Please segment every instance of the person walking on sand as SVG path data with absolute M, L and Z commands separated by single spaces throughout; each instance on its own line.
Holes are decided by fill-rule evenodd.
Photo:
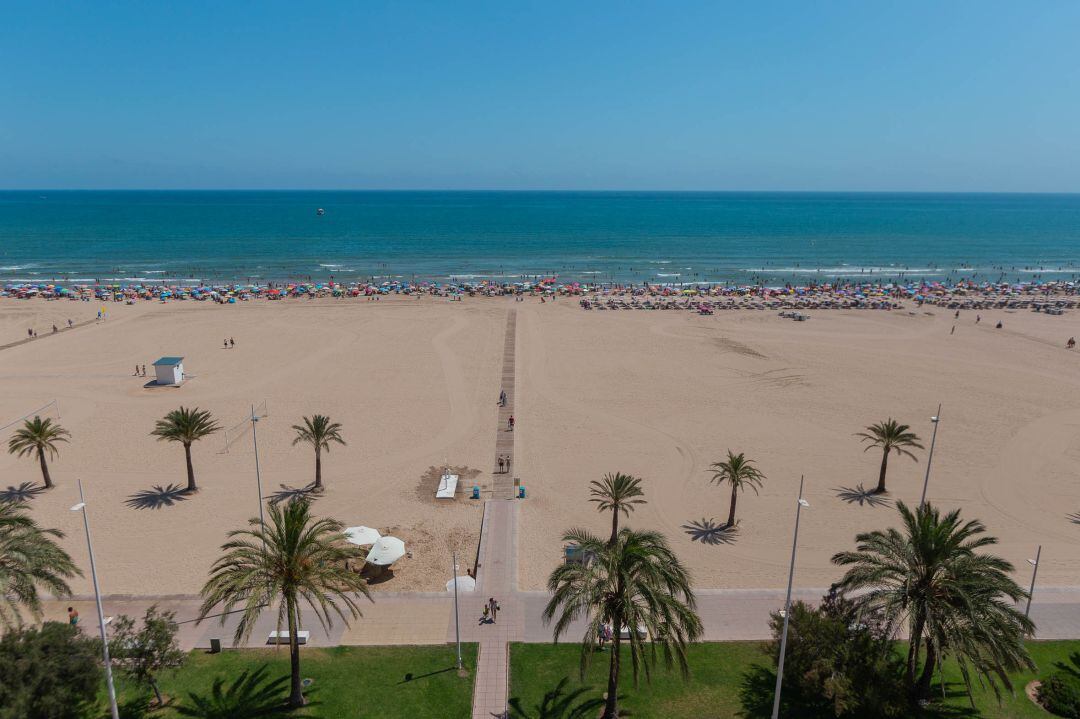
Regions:
M 70 605 L 67 609 L 68 617 L 68 621 L 69 625 L 76 628 L 79 621 L 79 612 L 72 607 Z
M 226 338 L 224 341 L 223 339 L 223 348 L 228 349 L 229 346 L 228 341 Z
M 142 366 L 141 376 L 146 377 L 146 367 L 144 363 Z
M 134 376 L 139 376 L 140 372 L 139 371 L 139 366 L 137 363 L 135 366 Z
M 234 348 L 235 346 L 235 342 L 233 338 L 231 336 L 229 339 L 229 344 L 230 348 Z
M 1072 350 L 1070 349 L 1074 349 L 1076 345 L 1076 341 L 1074 337 L 1070 337 L 1066 344 L 1066 348 Z

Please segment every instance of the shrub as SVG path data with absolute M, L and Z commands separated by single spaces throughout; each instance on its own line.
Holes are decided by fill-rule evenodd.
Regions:
M 103 671 L 97 653 L 99 643 L 80 635 L 75 628 L 63 623 L 47 622 L 40 628 L 20 629 L 9 631 L 0 640 L 0 719 L 77 719 L 83 716 L 83 707 L 94 700 L 103 678 Z
M 1047 677 L 1041 684 L 1037 693 L 1038 701 L 1051 713 L 1070 719 L 1080 719 L 1080 687 L 1075 679 L 1059 673 L 1055 673 Z

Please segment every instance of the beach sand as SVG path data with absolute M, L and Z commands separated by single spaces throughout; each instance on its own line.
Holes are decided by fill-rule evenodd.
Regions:
M 367 524 L 403 537 L 411 553 L 376 590 L 441 590 L 450 575 L 450 548 L 472 561 L 483 507 L 465 497 L 473 483 L 490 486 L 506 312 L 518 310 L 515 472 L 529 492 L 519 516 L 519 580 L 523 588 L 538 589 L 561 556 L 561 532 L 575 525 L 606 533 L 610 520 L 588 504 L 588 481 L 617 470 L 644 478 L 647 502 L 626 523 L 664 531 L 703 588 L 777 588 L 785 585 L 799 475 L 804 474 L 810 508 L 803 516 L 796 585 L 823 588 L 839 576 L 828 557 L 853 545 L 856 532 L 898 524 L 895 508 L 845 501 L 842 489 L 875 486 L 880 452 L 863 450 L 854 432 L 890 416 L 911 425 L 929 446 L 932 413 L 944 403 L 928 496 L 934 503 L 984 521 L 1026 587 L 1036 545 L 1043 544 L 1040 586 L 1080 586 L 1080 526 L 1068 517 L 1080 511 L 1080 353 L 1063 350 L 1064 340 L 1080 333 L 1080 313 L 1054 318 L 1028 312 L 985 311 L 978 327 L 970 311 L 954 322 L 951 311 L 819 311 L 800 324 L 768 312 L 729 312 L 710 317 L 671 311 L 584 312 L 573 300 L 512 302 L 509 298 L 446 300 L 389 297 L 377 302 L 353 299 L 262 301 L 225 306 L 192 302 L 109 304 L 107 320 L 47 338 L 49 325 L 92 319 L 101 305 L 91 303 L 0 300 L 0 344 L 21 339 L 32 321 L 42 338 L 0 352 L 0 425 L 55 399 L 72 440 L 52 466 L 57 488 L 31 499 L 36 519 L 68 533 L 64 543 L 81 567 L 88 567 L 79 516 L 67 509 L 77 501 L 76 477 L 85 483 L 102 587 L 106 594 L 197 594 L 227 532 L 257 513 L 253 449 L 245 416 L 251 404 L 266 401 L 270 415 L 258 427 L 264 492 L 306 485 L 313 477 L 312 451 L 292 444 L 292 426 L 305 414 L 324 413 L 343 424 L 348 447 L 335 447 L 324 459 L 325 492 L 314 508 L 349 524 Z M 200 493 L 156 509 L 131 507 L 139 492 L 185 482 L 182 448 L 150 437 L 154 421 L 179 405 L 203 407 L 244 434 L 228 447 L 218 434 L 193 447 Z M 739 532 L 727 543 L 708 544 L 691 537 L 692 522 L 724 522 L 729 491 L 709 484 L 708 466 L 730 449 L 753 456 L 767 477 L 760 494 L 739 497 Z M 926 464 L 925 450 L 918 461 L 892 456 L 887 501 L 918 502 Z M 132 367 L 172 354 L 183 355 L 190 380 L 180 388 L 145 388 Z M 41 482 L 36 461 L 0 455 L 0 488 Z M 465 474 L 457 501 L 436 505 L 433 485 L 444 462 Z M 91 591 L 86 577 L 72 583 L 78 595 Z M 220 348 L 229 335 L 237 348 Z

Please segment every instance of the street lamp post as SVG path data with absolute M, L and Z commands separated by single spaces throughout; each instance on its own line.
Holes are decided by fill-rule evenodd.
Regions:
M 79 479 L 78 483 L 80 503 L 70 507 L 71 511 L 81 512 L 83 520 L 87 544 L 101 637 L 104 664 L 112 719 L 119 719 L 119 715 L 109 653 L 105 619 L 102 604 L 91 537 L 81 479 Z
M 263 528 L 265 527 L 265 522 L 263 504 L 263 492 L 261 482 L 256 426 L 258 419 L 252 405 L 251 412 L 251 419 L 253 439 L 258 496 L 258 504 L 260 523 Z
M 1035 560 L 1029 559 L 1026 561 L 1033 566 L 1033 572 L 1025 612 L 1025 617 L 1029 616 L 1035 584 L 1038 569 L 1041 556 L 1041 545 L 1038 546 Z
M 804 477 L 800 477 L 800 485 L 796 511 L 796 517 L 786 598 L 783 615 L 784 619 L 776 681 L 772 714 L 772 719 L 778 719 L 784 665 L 790 613 L 791 596 L 796 555 L 801 509 L 805 507 L 809 508 L 809 504 L 803 497 Z
M 930 419 L 934 425 L 931 444 L 928 456 L 923 488 L 920 503 L 920 509 L 925 505 L 932 460 L 936 441 L 936 435 L 940 419 L 942 405 L 939 403 L 937 414 Z
M 455 616 L 455 630 L 457 654 L 457 667 L 459 671 L 463 668 L 460 640 L 460 625 L 458 595 L 458 564 L 456 558 L 456 550 L 452 553 L 453 561 L 454 604 Z

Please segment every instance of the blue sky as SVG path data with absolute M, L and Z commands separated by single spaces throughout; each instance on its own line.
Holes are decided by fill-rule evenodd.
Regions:
M 1080 3 L 1070 0 L 1027 2 L 970 1 L 705 3 L 593 2 L 19 2 L 0 2 L 0 188 L 387 188 L 809 190 L 1080 191 Z

